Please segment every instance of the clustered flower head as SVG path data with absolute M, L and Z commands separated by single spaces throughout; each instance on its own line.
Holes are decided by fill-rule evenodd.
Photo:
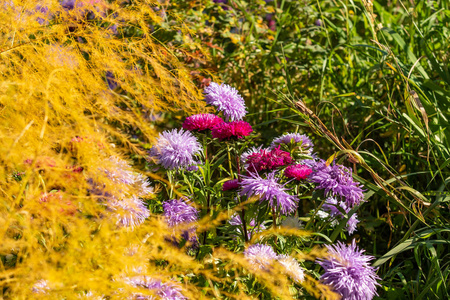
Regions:
M 244 100 L 239 94 L 237 90 L 225 84 L 218 85 L 217 83 L 211 82 L 209 86 L 204 90 L 205 95 L 205 99 L 207 103 L 216 107 L 218 111 L 222 111 L 225 117 L 226 121 L 233 121 L 242 120 L 246 113 L 247 113 Z
M 346 203 L 338 200 L 333 197 L 328 197 L 322 207 L 322 210 L 328 213 L 328 217 L 335 220 L 332 222 L 338 224 L 338 218 L 343 220 L 344 216 L 338 207 L 340 207 L 347 215 L 351 209 L 347 207 Z M 355 212 L 347 221 L 347 224 L 345 228 L 349 233 L 349 234 L 353 234 L 356 230 L 357 225 L 359 221 Z
M 221 140 L 228 140 L 232 138 L 237 138 L 239 139 L 249 135 L 253 130 L 250 124 L 244 121 L 236 121 L 228 123 L 224 122 L 218 124 L 212 128 L 212 137 Z
M 251 154 L 247 157 L 246 163 L 247 167 L 247 171 L 252 172 L 259 172 L 265 170 L 273 170 L 279 167 L 291 164 L 293 160 L 289 152 L 283 151 L 278 147 L 271 150 L 262 149 L 258 152 Z
M 326 284 L 331 285 L 335 291 L 341 295 L 343 299 L 356 300 L 371 300 L 376 294 L 377 280 L 381 280 L 375 273 L 376 269 L 368 263 L 375 257 L 363 255 L 364 250 L 359 250 L 354 240 L 350 246 L 340 242 L 335 245 L 327 246 L 330 256 L 326 259 L 319 259 L 318 263 L 325 269 L 325 273 L 321 277 L 321 281 Z
M 131 196 L 120 199 L 113 198 L 109 200 L 107 205 L 108 209 L 112 210 L 117 221 L 116 224 L 121 226 L 128 227 L 132 228 L 141 224 L 150 216 L 150 212 L 142 200 L 135 195 L 131 195 Z
M 291 165 L 286 168 L 284 172 L 284 176 L 288 178 L 293 178 L 299 181 L 306 179 L 312 173 L 312 169 L 305 165 L 301 164 L 294 164 L 296 165 Z
M 239 188 L 240 184 L 238 179 L 232 179 L 234 180 L 229 180 L 225 182 L 224 183 L 222 189 L 224 191 L 230 190 L 234 190 L 238 188 Z
M 270 147 L 272 149 L 276 148 L 277 147 L 282 144 L 288 145 L 293 144 L 294 144 L 299 147 L 308 154 L 311 154 L 313 150 L 313 144 L 311 140 L 308 136 L 302 134 L 296 133 L 288 133 L 274 139 Z
M 336 164 L 328 165 L 323 161 L 316 164 L 315 169 L 310 177 L 310 181 L 318 184 L 317 189 L 323 189 L 327 193 L 331 192 L 332 196 L 340 196 L 346 203 L 347 207 L 351 208 L 359 204 L 364 200 L 363 191 L 359 183 L 353 180 L 352 173 L 350 169 L 344 166 Z
M 296 208 L 299 200 L 298 198 L 287 193 L 283 185 L 278 183 L 278 178 L 275 177 L 275 173 L 271 173 L 267 174 L 266 178 L 262 178 L 257 174 L 251 173 L 250 176 L 245 176 L 241 183 L 241 190 L 240 192 L 241 196 L 247 196 L 248 198 L 254 196 L 260 196 L 260 202 L 268 201 L 270 206 L 279 210 L 282 214 L 286 215 L 293 212 Z
M 187 117 L 182 125 L 182 126 L 185 130 L 194 131 L 199 131 L 210 130 L 215 126 L 220 123 L 224 122 L 222 118 L 213 114 L 198 114 Z
M 125 282 L 130 285 L 134 287 L 144 288 L 145 289 L 154 291 L 156 295 L 162 299 L 171 300 L 178 300 L 187 299 L 181 292 L 179 287 L 174 284 L 170 283 L 163 283 L 161 280 L 152 278 L 148 276 L 139 275 L 129 278 L 125 278 Z M 154 299 L 154 297 L 142 295 L 143 294 L 134 294 L 134 299 L 145 300 L 149 300 Z
M 198 211 L 192 206 L 182 199 L 173 199 L 163 203 L 164 215 L 169 226 L 173 227 L 182 224 L 188 224 L 197 221 L 198 217 Z
M 165 131 L 161 133 L 155 145 L 150 150 L 150 156 L 154 158 L 165 168 L 169 170 L 186 168 L 196 163 L 194 157 L 201 152 L 201 146 L 195 137 L 188 131 L 174 129 L 170 131 Z

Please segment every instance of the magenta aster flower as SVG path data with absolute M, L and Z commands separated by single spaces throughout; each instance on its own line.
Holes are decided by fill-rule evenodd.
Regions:
M 324 189 L 325 193 L 330 193 L 334 196 L 339 196 L 345 200 L 347 207 L 351 208 L 359 204 L 364 201 L 363 191 L 359 183 L 354 181 L 353 179 L 351 170 L 341 165 L 333 164 L 329 166 L 323 161 L 316 164 L 314 171 L 310 177 L 310 181 L 318 184 L 317 189 Z
M 199 131 L 210 130 L 216 125 L 220 123 L 224 122 L 223 119 L 215 115 L 211 114 L 198 114 L 187 117 L 182 125 L 182 126 L 185 130 L 194 131 Z
M 280 148 L 278 147 L 269 151 L 265 149 L 262 149 L 258 152 L 252 154 L 247 157 L 246 166 L 248 164 L 247 171 L 252 172 L 259 172 L 263 170 L 273 170 L 277 168 L 282 166 L 287 165 L 293 162 L 293 160 L 288 152 L 280 150 Z
M 282 214 L 286 215 L 293 212 L 296 208 L 299 199 L 297 197 L 287 194 L 284 186 L 278 183 L 278 179 L 275 177 L 275 173 L 268 173 L 265 179 L 261 177 L 257 174 L 251 173 L 251 176 L 243 176 L 244 178 L 241 182 L 241 196 L 247 196 L 248 198 L 252 196 L 260 196 L 260 202 L 267 201 L 271 207 L 276 207 Z
M 163 167 L 170 170 L 186 168 L 196 163 L 194 156 L 198 155 L 201 151 L 201 146 L 195 137 L 188 131 L 174 129 L 170 131 L 164 131 L 159 137 L 156 144 L 150 150 L 150 156 L 156 158 Z
M 225 117 L 226 121 L 233 121 L 242 120 L 246 113 L 247 113 L 244 100 L 239 94 L 237 90 L 225 84 L 218 85 L 217 83 L 211 82 L 209 86 L 204 90 L 205 95 L 205 99 L 207 103 L 216 107 L 218 111 L 222 111 Z
M 299 164 L 295 164 L 297 165 L 291 165 L 286 168 L 284 172 L 284 175 L 288 178 L 294 178 L 299 181 L 306 179 L 312 172 L 312 169 L 305 165 Z
M 248 247 L 244 252 L 244 254 L 248 261 L 256 268 L 264 270 L 268 270 L 271 265 L 278 257 L 271 246 L 267 245 L 259 244 L 255 244 Z
M 238 188 L 240 186 L 238 178 L 233 180 L 229 180 L 225 182 L 224 182 L 222 190 L 225 191 L 230 190 L 234 190 Z
M 292 143 L 295 144 L 303 150 L 309 154 L 311 154 L 313 150 L 313 144 L 309 137 L 308 136 L 297 133 L 288 133 L 274 139 L 270 147 L 272 149 L 280 145 L 280 144 L 284 144 L 288 145 Z
M 325 269 L 325 273 L 321 277 L 321 281 L 332 286 L 335 291 L 341 295 L 343 299 L 356 300 L 371 300 L 376 294 L 377 280 L 381 280 L 375 273 L 376 269 L 368 263 L 375 257 L 363 255 L 364 250 L 359 250 L 354 240 L 350 246 L 340 242 L 335 245 L 327 246 L 330 256 L 326 259 L 319 259 L 318 263 Z
M 222 140 L 234 138 L 238 138 L 239 139 L 249 135 L 253 130 L 249 123 L 242 121 L 235 121 L 228 123 L 224 122 L 218 124 L 212 128 L 212 137 Z

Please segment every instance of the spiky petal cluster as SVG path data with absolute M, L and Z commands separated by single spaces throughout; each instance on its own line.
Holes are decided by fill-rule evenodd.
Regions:
M 244 254 L 248 261 L 256 268 L 264 270 L 268 270 L 272 263 L 277 259 L 278 255 L 274 251 L 272 247 L 268 245 L 259 244 L 255 244 L 248 247 L 244 252 Z
M 305 165 L 299 164 L 295 164 L 297 165 L 291 165 L 286 168 L 284 172 L 284 175 L 288 178 L 294 178 L 299 181 L 306 179 L 312 172 L 312 169 Z
M 295 210 L 298 202 L 299 201 L 297 197 L 288 194 L 284 186 L 278 183 L 278 179 L 275 177 L 275 173 L 270 173 L 266 175 L 266 178 L 262 178 L 257 174 L 250 173 L 252 174 L 249 176 L 245 176 L 241 183 L 241 190 L 240 192 L 241 196 L 245 196 L 249 197 L 254 196 L 260 196 L 260 202 L 268 201 L 270 206 L 278 209 L 282 214 L 287 215 Z
M 284 144 L 288 145 L 292 143 L 295 144 L 303 150 L 309 154 L 311 154 L 313 150 L 313 144 L 311 140 L 308 136 L 302 134 L 296 133 L 288 133 L 276 138 L 275 138 L 271 144 L 270 148 L 272 149 L 280 145 L 280 144 Z
M 284 269 L 284 273 L 291 277 L 294 281 L 299 282 L 303 282 L 305 277 L 304 270 L 295 259 L 287 255 L 279 255 L 277 259 L 278 259 L 278 262 L 282 265 Z
M 107 204 L 108 209 L 113 210 L 114 214 L 117 221 L 116 222 L 119 226 L 130 227 L 132 228 L 141 224 L 150 216 L 149 210 L 141 199 L 140 199 L 135 195 L 118 200 L 114 198 L 110 199 Z
M 271 150 L 262 149 L 258 152 L 252 154 L 248 156 L 246 163 L 247 167 L 247 171 L 252 172 L 259 172 L 265 170 L 273 170 L 279 167 L 291 164 L 293 160 L 289 152 L 283 151 L 278 147 Z
M 188 224 L 197 221 L 198 217 L 198 211 L 192 206 L 182 199 L 175 199 L 164 202 L 163 205 L 164 215 L 169 226 L 173 227 L 182 224 Z
M 130 285 L 134 287 L 138 287 L 154 291 L 156 295 L 162 299 L 171 300 L 178 300 L 187 299 L 181 292 L 179 287 L 174 284 L 170 283 L 164 283 L 160 280 L 154 279 L 150 277 L 141 275 L 129 278 L 125 278 L 125 282 Z M 135 293 L 133 299 L 148 300 L 154 299 L 154 297 L 136 294 Z
M 376 269 L 372 267 L 369 263 L 374 257 L 363 254 L 365 250 L 359 250 L 354 240 L 350 246 L 340 242 L 335 245 L 327 246 L 330 255 L 327 259 L 320 259 L 318 263 L 325 269 L 325 273 L 321 277 L 321 281 L 332 286 L 334 290 L 342 296 L 342 299 L 357 300 L 371 300 L 376 294 L 377 280 L 381 280 L 375 273 Z
M 182 126 L 185 130 L 194 131 L 199 131 L 210 130 L 215 126 L 220 123 L 224 122 L 222 118 L 213 114 L 198 114 L 187 117 L 182 125 Z
M 222 189 L 224 191 L 230 190 L 234 190 L 238 188 L 239 188 L 240 184 L 238 179 L 233 179 L 235 180 L 229 180 L 225 182 L 224 183 Z
M 216 126 L 212 128 L 212 137 L 217 138 L 221 140 L 228 140 L 232 138 L 237 138 L 239 139 L 249 135 L 253 130 L 250 124 L 244 121 L 236 121 L 228 123 L 225 122 L 217 124 Z
M 237 90 L 225 84 L 220 85 L 212 81 L 209 86 L 204 91 L 205 95 L 205 99 L 207 103 L 216 107 L 218 111 L 222 111 L 225 117 L 226 121 L 233 121 L 242 120 L 246 113 L 247 113 L 244 100 L 239 94 Z
M 310 177 L 310 181 L 318 184 L 317 189 L 323 189 L 326 193 L 330 192 L 334 196 L 339 196 L 345 200 L 347 207 L 351 208 L 359 204 L 364 200 L 363 195 L 363 191 L 359 184 L 353 180 L 352 173 L 350 169 L 344 166 L 336 164 L 327 165 L 324 161 L 317 163 L 314 171 Z
M 155 145 L 150 149 L 150 156 L 156 158 L 163 167 L 170 170 L 186 168 L 191 165 L 195 164 L 195 160 L 194 157 L 200 153 L 201 149 L 200 144 L 194 136 L 188 131 L 174 129 L 170 131 L 165 131 L 161 133 Z
M 337 223 L 339 219 L 343 219 L 344 217 L 343 213 L 340 211 L 338 207 L 340 207 L 345 213 L 349 213 L 350 212 L 350 208 L 348 208 L 345 202 L 339 201 L 335 198 L 331 197 L 328 197 L 322 207 L 322 210 L 328 213 L 328 217 L 334 219 L 335 223 Z M 349 233 L 349 234 L 353 234 L 356 229 L 357 225 L 359 221 L 357 218 L 357 214 L 355 213 L 347 220 L 347 224 L 345 228 Z

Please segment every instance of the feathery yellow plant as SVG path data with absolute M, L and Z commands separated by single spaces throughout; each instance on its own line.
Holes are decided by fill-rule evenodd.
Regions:
M 138 195 L 151 203 L 152 191 L 146 184 L 144 177 L 122 159 L 131 155 L 146 156 L 144 149 L 132 141 L 131 133 L 138 132 L 151 143 L 157 133 L 151 119 L 161 112 L 182 110 L 190 114 L 204 110 L 201 94 L 191 80 L 190 72 L 173 53 L 177 50 L 152 38 L 151 25 L 161 20 L 153 8 L 157 5 L 151 1 L 76 1 L 72 10 L 62 6 L 60 1 L 30 1 L 19 1 L 0 1 L 0 215 L 0 297 L 10 299 L 126 299 L 134 295 L 155 296 L 155 291 L 130 284 L 130 277 L 150 278 L 177 285 L 184 296 L 194 299 L 228 296 L 212 287 L 197 287 L 189 280 L 194 276 L 203 276 L 207 282 L 227 281 L 217 274 L 217 266 L 196 260 L 167 241 L 173 232 L 159 215 L 150 214 L 142 224 L 128 210 L 140 210 L 138 202 L 122 203 Z M 255 273 L 276 296 L 289 297 L 286 278 L 275 284 L 267 272 Z M 249 267 L 242 255 L 218 250 L 211 259 L 227 259 L 245 268 Z M 104 200 L 106 196 L 117 200 L 113 206 L 108 206 Z M 120 176 L 133 177 L 134 184 L 120 180 Z M 227 295 L 238 299 L 243 295 Z

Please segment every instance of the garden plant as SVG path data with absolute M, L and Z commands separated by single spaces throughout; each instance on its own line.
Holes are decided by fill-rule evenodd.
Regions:
M 5 299 L 444 299 L 450 298 L 450 149 L 449 35 L 450 11 L 448 1 L 216 0 L 157 1 L 141 0 L 0 0 L 0 231 L 0 298 Z

